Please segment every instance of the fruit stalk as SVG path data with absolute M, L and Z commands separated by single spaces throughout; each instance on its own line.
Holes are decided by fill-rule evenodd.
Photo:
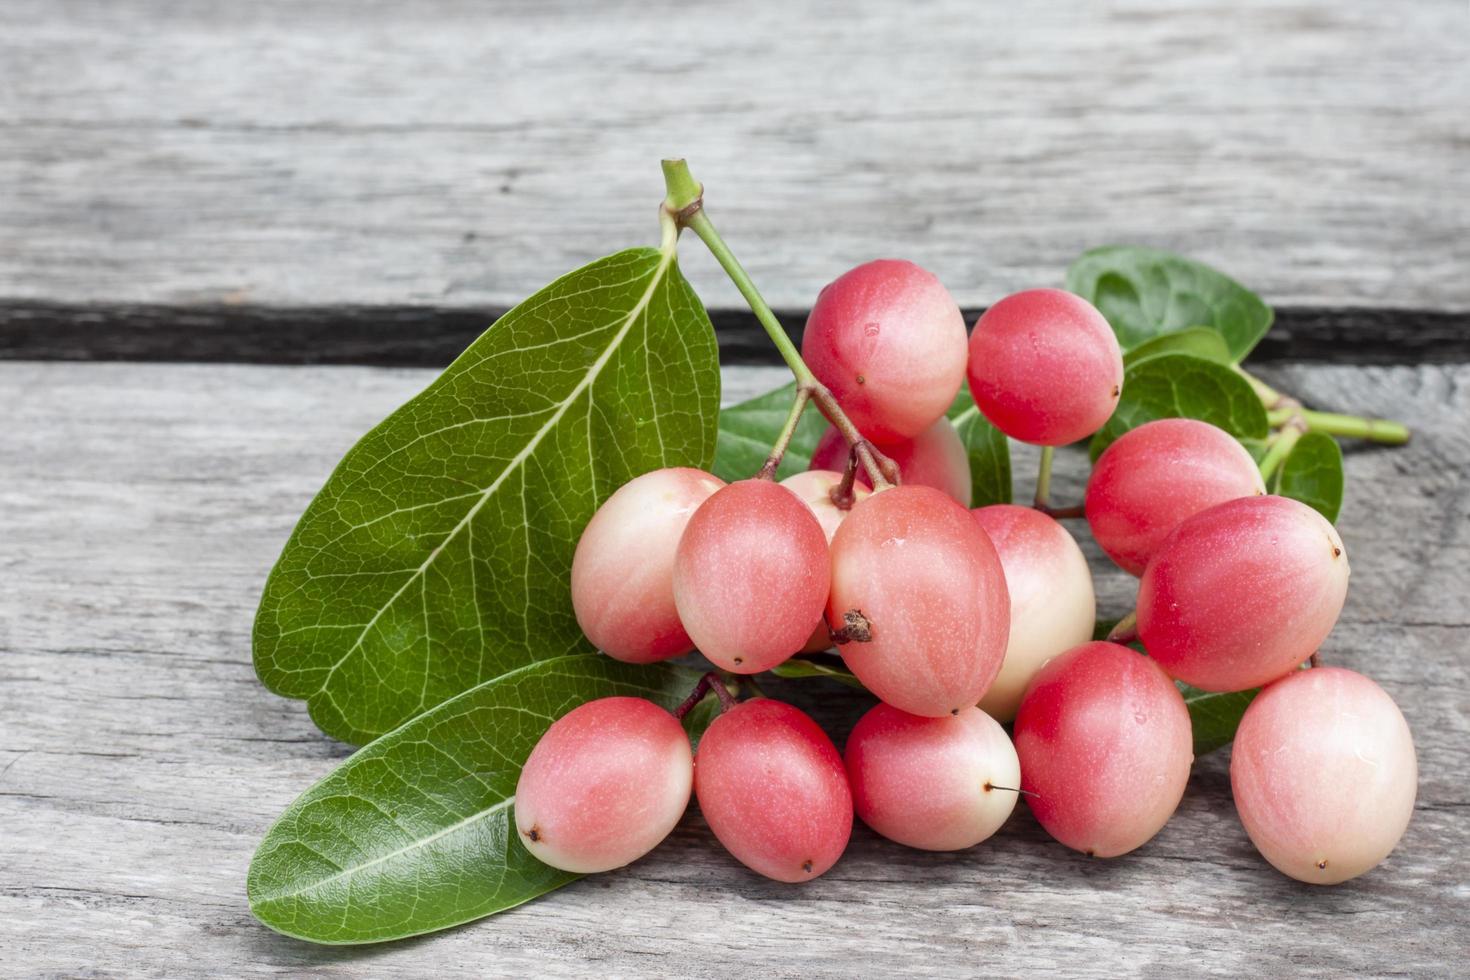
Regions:
M 1267 410 L 1269 424 L 1273 427 L 1282 426 L 1295 417 L 1302 419 L 1309 431 L 1321 432 L 1329 435 L 1354 438 L 1385 445 L 1402 445 L 1409 442 L 1411 433 L 1407 426 L 1397 421 L 1304 409 L 1296 399 L 1273 388 L 1237 366 L 1237 371 L 1247 380 Z
M 748 274 L 713 225 L 703 207 L 702 185 L 693 179 L 686 162 L 681 160 L 662 160 L 667 193 L 662 209 L 663 215 L 672 217 L 679 228 L 689 228 L 702 240 L 741 293 L 791 371 L 797 383 L 797 400 L 787 424 L 793 431 L 805 399 L 814 402 L 831 423 L 849 442 L 868 475 L 875 492 L 899 483 L 898 467 L 865 439 L 828 390 L 814 375 Z M 777 466 L 785 449 L 785 443 L 778 441 L 771 454 Z
M 1289 409 L 1293 414 L 1285 420 L 1282 429 L 1274 438 L 1267 453 L 1261 460 L 1259 465 L 1263 479 L 1269 482 L 1274 473 L 1278 470 L 1302 436 L 1308 431 L 1308 426 L 1301 416 L 1300 409 Z

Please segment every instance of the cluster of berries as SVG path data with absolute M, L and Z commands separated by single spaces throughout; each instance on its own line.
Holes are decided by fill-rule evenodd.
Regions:
M 854 813 L 881 835 L 918 849 L 959 850 L 989 838 L 1011 814 L 1019 790 L 1042 826 L 1062 844 L 1101 858 L 1127 853 L 1154 837 L 1178 806 L 1194 759 L 1190 717 L 1176 680 L 1213 693 L 1262 688 L 1240 724 L 1231 765 L 1236 806 L 1251 840 L 1276 868 L 1305 882 L 1332 883 L 1363 873 L 1387 856 L 1409 822 L 1417 777 L 1412 738 L 1397 705 L 1370 679 L 1340 668 L 1303 669 L 1338 620 L 1347 593 L 1348 559 L 1335 527 L 1308 506 L 1267 492 L 1253 457 L 1226 432 L 1188 418 L 1154 421 L 1122 435 L 1099 457 L 1086 489 L 1085 517 L 1102 551 L 1139 580 L 1135 630 L 1147 656 L 1116 642 L 1094 642 L 1095 602 L 1090 569 L 1074 538 L 1046 511 L 1003 504 L 972 510 L 967 451 L 945 414 L 966 379 L 979 410 L 1008 437 L 1049 448 L 1094 434 L 1111 416 L 1124 383 L 1121 350 L 1105 318 L 1081 297 L 1053 289 L 1024 290 L 989 307 L 968 337 L 960 309 L 936 277 L 909 262 L 875 261 L 853 269 L 823 289 L 807 323 L 801 354 L 877 459 L 898 463 L 901 485 L 858 467 L 859 447 L 831 429 L 817 448 L 812 469 L 779 483 L 764 475 L 728 484 L 699 469 L 663 469 L 635 478 L 612 495 L 589 523 L 577 547 L 570 586 L 577 619 L 592 643 L 619 661 L 647 664 L 697 650 L 728 674 L 753 674 L 836 644 L 846 666 L 881 702 L 856 724 L 841 755 L 818 725 L 796 707 L 763 697 L 735 704 L 722 680 L 705 679 L 726 704 L 693 751 L 676 716 L 646 700 L 616 696 L 584 704 L 553 724 L 523 767 L 515 813 L 523 843 L 543 862 L 579 873 L 607 870 L 639 858 L 671 832 L 693 793 L 718 840 L 749 868 L 779 881 L 806 881 L 833 866 L 847 845 Z

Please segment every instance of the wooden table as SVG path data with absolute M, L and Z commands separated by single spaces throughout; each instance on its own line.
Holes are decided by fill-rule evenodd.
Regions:
M 1458 974 L 1470 940 L 1470 754 L 1470 275 L 1470 78 L 1464 2 L 1053 5 L 865 4 L 826 12 L 800 5 L 349 3 L 344 0 L 177 5 L 9 0 L 0 11 L 0 794 L 0 975 L 781 975 Z M 969 309 L 1023 285 L 1054 284 L 1075 252 L 1112 239 L 1171 246 L 1228 269 L 1282 309 L 1261 375 L 1318 407 L 1397 416 L 1416 430 L 1405 450 L 1348 447 L 1348 500 L 1339 521 L 1355 570 L 1347 609 L 1323 656 L 1373 675 L 1399 701 L 1416 735 L 1421 772 L 1417 811 L 1399 850 L 1376 872 L 1333 890 L 1295 885 L 1259 860 L 1232 813 L 1225 751 L 1200 759 L 1180 811 L 1155 841 L 1120 861 L 1090 861 L 1051 842 L 1022 808 L 995 840 L 963 855 L 902 850 L 861 829 L 833 872 L 799 889 L 755 879 L 718 850 L 696 812 L 649 858 L 486 921 L 420 940 L 369 948 L 323 949 L 277 936 L 252 920 L 243 897 L 246 863 L 273 816 L 348 753 L 254 679 L 247 634 L 265 574 L 304 504 L 355 437 L 431 379 L 441 365 L 501 308 L 590 256 L 653 238 L 659 155 L 688 153 L 726 234 L 779 307 L 799 312 L 832 274 L 873 254 L 905 254 L 937 270 Z M 719 272 L 692 246 L 685 267 L 716 315 L 728 363 L 768 359 Z M 835 685 L 773 684 L 842 736 L 864 703 Z M 728 401 L 780 383 L 780 369 L 747 363 L 724 370 Z M 1090 548 L 1105 613 L 1129 607 L 1129 583 Z M 1061 453 L 1058 498 L 1076 497 L 1085 461 Z M 1033 456 L 1018 453 L 1018 492 L 1029 493 Z

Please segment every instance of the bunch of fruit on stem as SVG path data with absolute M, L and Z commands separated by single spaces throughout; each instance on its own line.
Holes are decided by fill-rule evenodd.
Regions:
M 753 478 L 727 484 L 699 469 L 663 469 L 637 477 L 613 494 L 590 521 L 576 550 L 570 586 L 577 619 L 593 644 L 620 661 L 645 664 L 698 650 L 714 665 L 683 710 L 713 692 L 723 708 L 693 751 L 677 716 L 640 698 L 610 697 L 580 706 L 553 724 L 527 760 L 516 795 L 516 822 L 524 845 L 545 863 L 578 873 L 610 870 L 642 857 L 671 831 L 693 794 L 718 840 L 748 868 L 779 881 L 802 882 L 826 872 L 844 853 L 854 813 L 881 836 L 932 851 L 970 848 L 997 832 L 1022 794 L 1040 824 L 1061 843 L 1095 857 L 1122 856 L 1155 836 L 1180 804 L 1193 759 L 1191 721 L 1176 680 L 1213 693 L 1263 688 L 1240 722 L 1230 771 L 1237 810 L 1252 841 L 1271 864 L 1300 881 L 1333 884 L 1366 872 L 1392 850 L 1410 820 L 1417 775 L 1411 735 L 1397 706 L 1371 679 L 1339 667 L 1305 667 L 1338 620 L 1348 588 L 1349 558 L 1333 525 L 1304 503 L 1268 494 L 1256 461 L 1232 436 L 1202 421 L 1166 418 L 1126 432 L 1100 456 L 1086 489 L 1085 518 L 1102 551 L 1139 581 L 1136 612 L 1110 642 L 1093 642 L 1096 601 L 1084 554 L 1044 501 L 1051 450 L 1092 435 L 1109 419 L 1122 391 L 1123 359 L 1112 329 L 1089 302 L 1059 289 L 1028 289 L 991 305 L 968 335 L 959 307 L 936 277 L 910 262 L 879 260 L 852 269 L 823 289 L 808 320 L 800 356 L 788 354 L 799 383 L 791 418 L 765 466 Z M 726 683 L 835 645 L 850 672 L 881 701 L 849 732 L 844 756 L 813 720 L 793 706 L 763 697 L 737 703 Z M 945 414 L 966 379 L 980 412 L 1008 437 L 1044 447 L 1037 508 L 997 505 L 971 510 L 967 452 Z M 799 414 L 813 401 L 832 423 L 808 471 L 778 483 L 774 475 Z

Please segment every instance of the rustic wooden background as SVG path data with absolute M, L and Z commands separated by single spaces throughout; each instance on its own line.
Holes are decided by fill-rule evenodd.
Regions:
M 1469 946 L 1470 522 L 1470 7 L 1454 2 L 960 4 L 564 3 L 8 0 L 0 5 L 0 564 L 0 975 L 747 975 L 988 974 L 1455 975 Z M 1343 887 L 1318 891 L 1283 879 L 1257 857 L 1232 813 L 1225 751 L 1201 760 L 1181 810 L 1155 842 L 1117 862 L 1088 861 L 1049 841 L 1022 807 L 996 840 L 958 856 L 905 851 L 861 829 L 836 870 L 800 889 L 757 880 L 718 851 L 696 813 L 649 859 L 452 933 L 381 947 L 325 950 L 272 934 L 248 915 L 243 878 L 252 849 L 280 808 L 348 753 L 253 678 L 247 633 L 265 574 L 303 506 L 353 439 L 425 383 L 441 365 L 500 309 L 589 257 L 654 238 L 659 156 L 688 155 L 724 231 L 777 305 L 797 315 L 836 271 L 877 254 L 903 254 L 935 269 L 970 309 L 1023 285 L 1054 284 L 1077 251 L 1111 240 L 1171 246 L 1229 269 L 1282 309 L 1263 375 L 1320 407 L 1399 416 L 1416 429 L 1405 450 L 1350 447 L 1342 528 L 1355 568 L 1349 606 L 1323 655 L 1376 677 L 1404 707 L 1420 749 L 1420 802 L 1403 845 L 1379 870 Z M 685 268 L 714 311 L 730 361 L 760 360 L 733 290 L 695 247 Z M 864 705 L 842 689 L 813 683 L 780 688 L 842 736 Z M 779 382 L 779 369 L 727 367 L 727 400 Z M 1094 560 L 1104 612 L 1128 608 L 1128 580 Z M 1062 453 L 1058 495 L 1076 496 L 1084 461 Z M 1030 455 L 1020 454 L 1017 488 L 1029 494 Z

